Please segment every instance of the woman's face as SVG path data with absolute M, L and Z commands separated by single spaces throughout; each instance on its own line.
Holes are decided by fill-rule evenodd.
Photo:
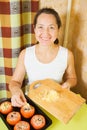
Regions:
M 47 14 L 43 13 L 39 15 L 37 19 L 37 23 L 35 29 L 34 28 L 36 38 L 39 43 L 39 44 L 43 45 L 47 45 L 54 44 L 54 42 L 56 39 L 57 37 L 58 39 L 58 27 L 55 17 L 51 14 Z

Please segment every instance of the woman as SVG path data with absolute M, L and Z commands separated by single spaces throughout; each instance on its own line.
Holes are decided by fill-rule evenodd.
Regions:
M 47 78 L 48 78 L 52 79 L 61 84 L 62 87 L 68 89 L 76 85 L 77 81 L 74 64 L 74 59 L 73 55 L 71 51 L 59 45 L 58 37 L 59 29 L 61 26 L 61 22 L 60 18 L 58 14 L 54 9 L 50 8 L 41 8 L 37 13 L 34 20 L 34 29 L 35 35 L 37 42 L 37 44 L 31 47 L 29 47 L 23 50 L 22 51 L 19 56 L 17 65 L 11 81 L 9 85 L 9 88 L 12 94 L 12 99 L 11 99 L 13 107 L 14 106 L 16 106 L 21 107 L 26 101 L 26 100 L 23 93 L 21 89 L 22 83 L 26 72 L 27 72 L 29 83 L 30 84 L 36 80 L 41 80 Z

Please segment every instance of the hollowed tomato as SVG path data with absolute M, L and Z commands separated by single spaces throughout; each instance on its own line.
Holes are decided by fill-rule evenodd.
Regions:
M 13 110 L 13 109 L 12 105 L 10 101 L 5 101 L 1 103 L 0 106 L 0 112 L 3 114 L 7 114 Z
M 14 125 L 21 120 L 21 116 L 19 112 L 15 111 L 12 111 L 14 112 L 10 112 L 7 116 L 6 118 L 7 122 L 11 125 Z
M 46 123 L 45 117 L 44 116 L 40 114 L 37 114 L 35 115 L 31 118 L 30 123 L 35 130 L 38 130 L 44 127 Z
M 14 130 L 30 130 L 30 124 L 28 122 L 24 121 L 20 121 L 14 126 Z
M 29 118 L 33 116 L 35 112 L 35 107 L 31 105 L 29 105 L 28 103 L 26 104 L 20 108 L 20 112 L 24 118 Z

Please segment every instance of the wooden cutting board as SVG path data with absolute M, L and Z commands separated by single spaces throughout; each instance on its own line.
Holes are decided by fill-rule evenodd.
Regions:
M 29 95 L 28 93 L 29 98 L 31 98 L 35 103 L 39 105 L 54 116 L 58 119 L 65 124 L 69 122 L 69 121 L 73 116 L 79 109 L 84 102 L 85 104 L 85 99 L 71 91 L 66 89 L 64 89 L 56 82 L 50 79 L 44 79 L 46 80 L 41 80 L 33 82 L 29 87 Z

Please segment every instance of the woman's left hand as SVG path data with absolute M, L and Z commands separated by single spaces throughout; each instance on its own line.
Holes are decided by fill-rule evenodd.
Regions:
M 62 84 L 62 88 L 70 90 L 70 86 L 69 83 L 66 82 Z

